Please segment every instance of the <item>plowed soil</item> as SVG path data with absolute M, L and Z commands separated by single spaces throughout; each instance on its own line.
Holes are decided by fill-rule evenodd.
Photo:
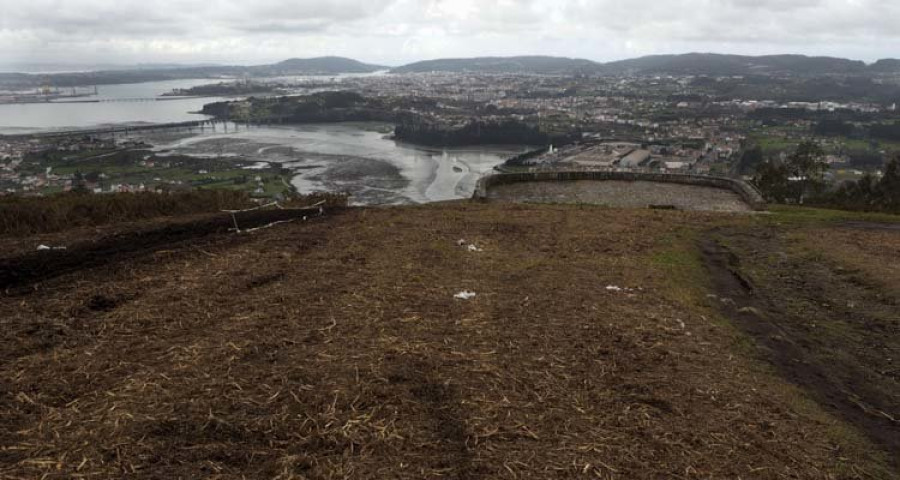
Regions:
M 731 316 L 700 248 L 709 237 L 743 255 L 727 238 L 765 226 L 809 250 L 783 252 L 798 263 L 823 247 L 808 239 L 830 233 L 841 239 L 851 227 L 832 224 L 790 227 L 741 215 L 576 207 L 454 204 L 383 209 L 353 209 L 241 235 L 199 226 L 196 238 L 144 224 L 140 232 L 165 231 L 142 244 L 138 231 L 100 239 L 90 232 L 72 233 L 67 251 L 13 253 L 2 258 L 6 292 L 0 299 L 0 478 L 148 478 L 152 479 L 509 478 L 898 478 L 890 461 L 892 432 L 881 438 L 807 384 L 785 373 L 764 350 L 771 347 Z M 882 246 L 861 257 L 851 244 L 829 241 L 833 265 L 856 265 L 853 275 L 871 286 L 872 297 L 853 296 L 868 319 L 894 329 L 888 309 L 896 284 L 872 254 L 900 246 L 895 232 L 867 231 Z M 897 384 L 858 379 L 878 395 L 860 394 L 860 404 L 890 416 L 896 415 Z M 807 348 L 833 348 L 867 368 L 891 368 L 878 356 L 824 342 Z M 761 282 L 754 268 L 767 254 L 741 262 L 746 282 Z M 124 244 L 122 255 L 95 247 Z M 453 298 L 463 290 L 477 294 L 470 301 Z

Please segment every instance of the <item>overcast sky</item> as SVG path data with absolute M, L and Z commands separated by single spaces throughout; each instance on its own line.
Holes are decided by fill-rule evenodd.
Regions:
M 0 64 L 46 62 L 87 63 L 210 62 L 243 64 L 268 63 L 291 57 L 342 55 L 373 63 L 395 65 L 429 58 L 493 55 L 546 54 L 605 61 L 656 53 L 713 52 L 751 54 L 794 53 L 840 56 L 870 61 L 886 57 L 900 57 L 900 0 L 242 0 L 0 0 Z

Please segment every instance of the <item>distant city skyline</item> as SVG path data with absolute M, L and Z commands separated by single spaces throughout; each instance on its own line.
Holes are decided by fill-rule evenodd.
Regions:
M 615 0 L 260 0 L 254 2 L 191 0 L 159 0 L 154 2 L 90 0 L 0 0 L 0 65 L 61 64 L 77 66 L 166 63 L 265 64 L 293 57 L 344 56 L 371 63 L 393 66 L 421 60 L 452 57 L 543 55 L 574 57 L 603 62 L 654 54 L 705 52 L 753 55 L 790 53 L 842 57 L 872 62 L 881 58 L 900 57 L 900 31 L 894 27 L 900 19 L 900 3 L 889 0 L 633 0 L 626 2 Z

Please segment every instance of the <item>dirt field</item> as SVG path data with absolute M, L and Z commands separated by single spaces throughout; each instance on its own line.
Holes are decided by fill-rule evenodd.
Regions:
M 725 189 L 682 184 L 642 181 L 587 181 L 541 182 L 527 182 L 504 184 L 492 186 L 489 192 L 489 198 L 495 201 L 523 203 L 580 204 L 598 205 L 621 208 L 647 208 L 651 206 L 665 206 L 681 210 L 727 212 L 749 212 L 753 209 L 736 193 Z
M 84 230 L 52 238 L 0 239 L 5 294 L 0 299 L 0 478 L 279 478 L 511 478 L 900 478 L 891 460 L 898 447 L 898 318 L 900 233 L 881 220 L 861 224 L 784 212 L 768 216 L 606 209 L 598 207 L 452 204 L 384 209 L 350 209 L 245 235 L 228 234 L 213 218 L 139 225 L 112 233 Z M 67 251 L 33 253 L 37 242 L 66 242 Z M 453 298 L 463 290 L 477 294 L 470 301 Z
M 719 228 L 702 246 L 725 312 L 762 347 L 764 357 L 772 361 L 784 376 L 807 390 L 817 401 L 862 430 L 896 461 L 894 466 L 900 466 L 900 371 L 900 253 L 900 224 L 865 222 L 839 222 L 830 226 L 780 227 L 763 224 L 751 229 Z

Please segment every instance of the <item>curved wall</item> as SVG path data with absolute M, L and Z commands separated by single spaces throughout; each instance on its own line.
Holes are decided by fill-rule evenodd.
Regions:
M 604 171 L 564 171 L 556 172 L 505 173 L 486 176 L 479 180 L 473 198 L 485 200 L 492 198 L 491 190 L 496 190 L 503 185 L 538 182 L 574 182 L 572 190 L 584 190 L 584 182 L 625 182 L 634 184 L 631 192 L 624 192 L 624 188 L 614 188 L 596 189 L 598 195 L 620 195 L 627 194 L 647 197 L 646 204 L 655 205 L 671 204 L 675 206 L 689 205 L 691 199 L 677 199 L 673 202 L 660 203 L 660 194 L 666 193 L 653 191 L 652 185 L 648 188 L 647 183 L 659 183 L 701 187 L 705 190 L 710 189 L 726 190 L 735 194 L 752 210 L 765 210 L 766 204 L 761 194 L 754 187 L 743 181 L 730 178 L 700 175 Z M 690 195 L 691 189 L 671 189 L 670 195 Z M 697 203 L 709 197 L 708 192 L 702 195 L 698 188 Z M 608 203 L 598 201 L 584 203 Z

